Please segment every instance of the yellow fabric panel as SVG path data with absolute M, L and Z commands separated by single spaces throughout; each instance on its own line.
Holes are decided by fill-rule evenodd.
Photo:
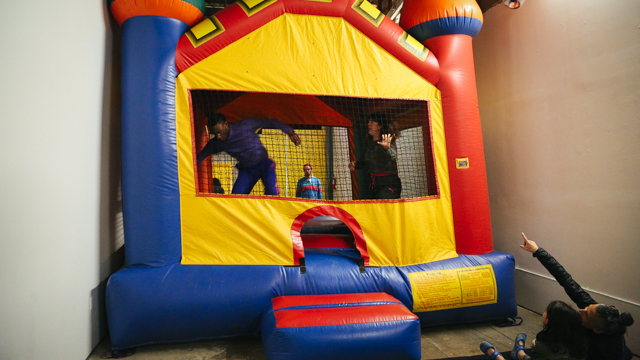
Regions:
M 416 99 L 434 99 L 440 97 L 440 91 L 341 18 L 289 14 L 285 14 L 229 45 L 181 73 L 182 86 L 194 89 L 221 89 L 247 91 L 321 95 L 336 95 Z
M 314 202 L 270 199 L 193 197 L 183 197 L 181 201 L 183 208 L 183 264 L 218 264 L 289 265 L 293 264 L 293 250 L 290 230 L 294 220 L 299 214 L 319 204 Z M 367 243 L 371 266 L 400 266 L 431 262 L 456 257 L 450 221 L 434 221 L 434 215 L 443 212 L 446 202 L 439 199 L 398 203 L 356 203 L 328 204 L 345 210 L 355 217 L 361 227 Z
M 182 198 L 189 220 L 185 223 L 195 227 L 184 226 L 182 264 L 238 264 L 287 265 L 293 262 L 290 228 L 298 214 L 318 205 L 308 202 L 264 199 L 222 198 L 192 198 Z M 389 204 L 338 204 L 334 205 L 351 213 L 359 222 L 366 240 L 372 266 L 399 266 L 436 261 L 456 256 L 452 239 L 442 237 L 450 223 L 435 221 L 427 216 L 440 211 L 440 200 Z
M 182 249 L 183 253 L 182 264 L 212 264 L 235 265 L 240 264 L 263 265 L 293 265 L 293 254 L 291 238 L 291 226 L 296 215 L 296 206 L 282 207 L 281 203 L 294 203 L 287 201 L 279 201 L 271 199 L 239 198 L 218 198 L 187 196 L 181 196 L 182 214 Z
M 441 99 L 430 101 L 430 109 L 432 121 L 432 140 L 434 151 L 434 155 L 436 162 L 435 168 L 436 168 L 440 197 L 445 199 L 450 205 L 451 201 L 451 197 L 449 180 L 449 176 L 446 145 L 443 119 L 442 102 Z
M 361 226 L 372 266 L 401 266 L 430 262 L 456 257 L 441 100 L 437 89 L 341 19 L 287 14 L 282 16 L 185 71 L 177 77 L 176 96 L 176 123 L 181 204 L 183 264 L 291 265 L 293 261 L 293 247 L 291 241 L 291 227 L 296 217 L 308 209 L 320 205 L 336 206 L 349 212 Z M 191 121 L 188 89 L 218 89 L 246 91 L 430 100 L 434 152 L 440 197 L 436 199 L 392 203 L 364 201 L 343 203 L 288 200 L 284 198 L 196 197 L 193 163 Z M 289 186 L 294 188 L 302 172 L 300 165 L 300 174 L 289 174 Z M 282 182 L 286 177 L 283 166 L 278 166 L 278 179 Z M 324 164 L 314 164 L 314 171 L 321 174 Z M 323 37 L 322 32 L 333 32 Z M 289 139 L 282 135 L 283 143 Z

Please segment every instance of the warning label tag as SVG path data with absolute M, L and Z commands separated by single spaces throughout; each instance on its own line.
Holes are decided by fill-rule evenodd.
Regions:
M 478 266 L 465 268 L 449 269 L 410 273 L 409 277 L 413 294 L 413 312 L 423 312 L 497 303 L 497 291 L 495 275 L 491 264 Z

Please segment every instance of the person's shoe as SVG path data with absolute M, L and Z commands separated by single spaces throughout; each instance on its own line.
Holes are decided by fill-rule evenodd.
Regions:
M 518 360 L 518 356 L 517 355 L 518 351 L 522 350 L 524 351 L 525 350 L 526 338 L 527 338 L 526 334 L 522 333 L 519 333 L 515 339 L 515 342 L 514 347 L 512 350 L 510 354 L 511 359 L 514 360 Z M 522 341 L 522 345 L 521 346 L 520 341 Z
M 491 343 L 484 341 L 486 342 L 481 343 L 480 346 L 481 351 L 486 355 L 492 360 L 495 360 L 497 356 L 501 355 L 494 346 L 490 344 Z M 493 354 L 491 355 L 488 354 L 488 350 L 491 348 L 495 349 L 494 350 Z

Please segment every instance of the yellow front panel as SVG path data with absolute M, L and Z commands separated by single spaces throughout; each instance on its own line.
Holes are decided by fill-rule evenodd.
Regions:
M 295 94 L 335 95 L 410 99 L 440 99 L 440 91 L 341 18 L 285 14 L 229 45 L 180 74 L 178 88 L 201 89 L 218 89 Z
M 178 160 L 181 200 L 183 264 L 222 264 L 291 265 L 293 261 L 291 229 L 294 220 L 303 212 L 318 205 L 336 206 L 350 213 L 362 228 L 372 266 L 399 266 L 436 261 L 456 256 L 440 93 L 437 89 L 340 18 L 285 14 L 192 67 L 178 76 L 176 94 Z M 434 152 L 440 198 L 396 203 L 366 201 L 345 203 L 298 201 L 269 197 L 197 197 L 195 189 L 188 89 L 218 89 L 280 93 L 430 100 Z M 278 172 L 279 182 L 287 177 Z M 289 186 L 298 180 L 294 175 Z

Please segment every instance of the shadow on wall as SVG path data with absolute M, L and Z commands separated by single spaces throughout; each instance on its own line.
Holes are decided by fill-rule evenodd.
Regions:
M 105 50 L 103 87 L 101 141 L 100 147 L 101 159 L 100 175 L 99 248 L 99 258 L 96 263 L 100 265 L 99 274 L 99 283 L 90 293 L 91 344 L 95 347 L 107 333 L 105 294 L 106 284 L 109 276 L 124 265 L 124 235 L 122 211 L 122 199 L 120 187 L 121 175 L 121 114 L 122 110 L 121 81 L 121 29 L 111 14 L 105 3 L 103 10 L 105 29 Z

